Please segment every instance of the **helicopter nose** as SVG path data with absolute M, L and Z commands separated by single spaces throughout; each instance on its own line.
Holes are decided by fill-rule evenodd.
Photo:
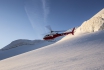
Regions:
M 45 39 L 44 37 L 43 39 Z
M 45 36 L 43 39 L 44 40 L 46 40 Z

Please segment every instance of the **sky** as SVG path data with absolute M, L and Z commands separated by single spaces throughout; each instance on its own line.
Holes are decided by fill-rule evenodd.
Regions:
M 53 30 L 67 30 L 71 28 L 80 26 L 83 22 L 89 19 L 98 12 L 102 9 L 104 8 L 104 0 L 0 0 L 0 48 L 1 48 L 9 44 L 13 41 L 19 39 L 30 39 L 28 40 L 42 39 L 43 36 L 48 32 L 49 32 L 47 28 L 44 28 L 49 25 L 50 25 Z

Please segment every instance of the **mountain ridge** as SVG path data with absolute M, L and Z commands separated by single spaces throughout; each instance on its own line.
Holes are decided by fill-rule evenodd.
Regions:
M 21 46 L 26 45 L 33 45 L 38 43 L 44 40 L 31 40 L 23 39 L 19 39 L 14 41 L 13 41 L 8 45 L 2 48 L 1 50 L 7 50 Z
M 104 30 L 104 9 L 102 9 L 102 10 L 98 12 L 98 13 L 93 16 L 91 16 L 93 17 L 89 19 L 85 21 L 84 21 L 78 29 L 80 30 L 80 32 L 84 33 L 88 32 L 86 33 L 95 32 L 100 30 Z

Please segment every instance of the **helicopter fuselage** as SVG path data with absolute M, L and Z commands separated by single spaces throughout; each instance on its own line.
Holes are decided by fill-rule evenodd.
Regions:
M 45 38 L 42 39 L 47 40 L 52 40 L 56 38 L 57 37 L 66 35 L 70 34 L 74 35 L 74 32 L 75 28 L 72 28 L 74 29 L 70 32 L 61 33 L 49 34 L 43 37 Z

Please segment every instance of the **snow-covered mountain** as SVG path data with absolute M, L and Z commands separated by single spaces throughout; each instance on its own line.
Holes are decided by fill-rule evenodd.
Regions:
M 93 32 L 101 30 L 104 30 L 104 9 L 103 9 L 100 11 L 92 17 L 92 18 L 88 20 L 83 22 L 79 29 L 80 31 L 85 33 L 86 32 Z
M 30 40 L 20 39 L 18 40 L 16 40 L 12 42 L 8 45 L 1 49 L 2 50 L 7 50 L 21 46 L 26 45 L 33 45 L 41 42 L 43 40 L 32 40 L 34 41 Z
M 0 59 L 3 59 L 3 60 L 0 61 L 0 70 L 104 70 L 104 38 L 104 34 L 103 25 L 99 26 L 98 29 L 96 25 L 100 24 L 104 24 L 102 22 L 97 24 L 98 23 L 96 22 L 95 26 L 89 23 L 84 23 L 76 30 L 75 35 L 68 35 L 63 38 L 60 40 L 54 43 L 39 40 L 38 42 L 36 41 L 32 41 L 32 44 L 30 41 L 26 41 L 26 42 L 23 40 L 26 44 L 28 43 L 28 45 L 22 45 L 19 46 L 15 48 L 11 47 L 13 46 L 2 48 L 4 49 L 11 48 L 7 50 L 0 51 Z M 95 29 L 91 28 L 93 29 L 84 29 L 85 26 L 87 28 L 87 26 L 89 26 L 88 28 L 92 27 L 96 27 Z M 17 43 L 14 42 L 22 43 L 17 41 L 22 41 L 20 40 L 18 40 L 11 43 L 12 44 L 16 45 Z M 99 21 L 99 19 L 95 19 L 93 20 L 93 16 L 90 20 L 96 21 Z M 16 56 L 13 55 L 20 53 Z M 102 15 L 100 14 L 102 13 L 98 14 L 96 15 Z M 99 29 L 99 27 L 103 28 L 101 29 Z M 97 32 L 96 28 L 97 29 L 99 30 Z M 5 57 L 8 59 L 4 59 Z M 26 52 L 23 52 L 24 50 Z M 21 53 L 22 51 L 22 54 L 19 54 Z M 89 32 L 91 33 L 86 33 Z M 34 48 L 37 47 L 39 48 Z M 9 58 L 7 58 L 8 56 Z M 35 43 L 36 42 L 38 43 Z M 12 56 L 14 57 L 11 57 Z
M 30 40 L 25 40 L 19 39 L 21 40 L 17 40 L 12 42 L 8 45 L 0 50 L 0 57 L 1 55 L 0 60 L 11 57 L 17 55 L 27 52 L 33 50 L 46 46 L 55 42 L 50 42 L 42 40 L 32 40 L 34 41 Z
M 8 58 L 14 56 L 27 52 L 33 50 L 46 46 L 51 44 L 54 43 L 64 37 L 60 37 L 55 40 L 57 41 L 51 41 L 37 40 L 28 40 L 22 39 L 16 40 L 12 42 L 11 43 L 0 50 L 0 57 L 1 55 L 0 60 Z

